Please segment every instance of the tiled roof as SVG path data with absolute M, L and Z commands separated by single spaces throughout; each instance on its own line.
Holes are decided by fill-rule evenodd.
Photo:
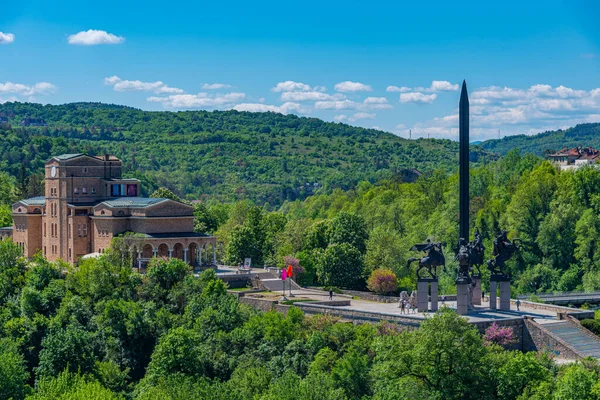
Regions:
M 11 226 L 7 226 L 9 227 L 0 227 L 0 231 L 12 231 L 13 229 L 13 227 Z
M 35 206 L 33 205 L 44 206 L 45 204 L 45 197 L 43 196 L 40 196 L 31 198 L 28 199 L 20 200 L 20 202 L 27 206 Z
M 135 178 L 104 178 L 101 180 L 109 182 L 113 181 L 126 182 L 139 182 L 139 179 Z
M 65 160 L 73 158 L 84 155 L 83 153 L 75 153 L 71 154 L 64 154 L 52 157 L 59 160 Z
M 123 197 L 104 201 L 100 204 L 105 204 L 109 207 L 114 208 L 145 208 L 169 199 L 161 198 L 154 198 L 132 197 Z

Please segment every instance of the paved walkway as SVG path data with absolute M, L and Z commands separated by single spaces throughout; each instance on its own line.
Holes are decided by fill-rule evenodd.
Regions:
M 472 322 L 489 321 L 507 319 L 521 318 L 525 315 L 536 319 L 536 321 L 543 320 L 556 320 L 556 312 L 547 310 L 530 309 L 522 305 L 520 311 L 513 310 L 509 311 L 489 310 L 489 302 L 485 302 L 480 306 L 476 306 L 475 310 L 470 311 L 466 316 Z M 351 299 L 351 306 L 336 306 L 335 309 L 340 309 L 373 313 L 381 313 L 402 316 L 404 315 L 424 320 L 429 313 L 409 312 L 402 314 L 402 310 L 398 307 L 398 303 L 383 303 L 359 299 Z M 321 294 L 317 291 L 298 290 L 293 292 L 297 299 L 309 299 L 321 301 L 329 300 L 328 292 Z M 440 307 L 447 307 L 456 309 L 456 301 L 447 301 L 442 305 L 440 301 Z M 350 296 L 341 296 L 334 293 L 333 300 L 340 299 L 348 299 Z

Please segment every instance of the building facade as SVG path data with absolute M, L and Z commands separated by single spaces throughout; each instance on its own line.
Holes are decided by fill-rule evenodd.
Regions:
M 600 151 L 590 147 L 579 147 L 570 149 L 566 148 L 554 153 L 546 155 L 548 159 L 560 166 L 561 170 L 575 170 L 582 167 L 596 165 L 600 159 Z
M 122 161 L 110 155 L 99 157 L 82 154 L 67 154 L 54 157 L 45 164 L 45 196 L 17 201 L 12 207 L 13 224 L 12 231 L 13 241 L 20 245 L 26 257 L 31 257 L 38 251 L 42 251 L 46 258 L 52 261 L 60 259 L 74 264 L 81 257 L 101 254 L 109 247 L 113 238 L 127 232 L 134 233 L 126 239 L 136 267 L 142 267 L 154 256 L 177 257 L 193 265 L 216 262 L 216 237 L 194 232 L 194 222 L 193 207 L 170 199 L 140 197 L 140 180 L 122 178 Z M 9 236 L 8 229 L 4 229 L 3 236 Z

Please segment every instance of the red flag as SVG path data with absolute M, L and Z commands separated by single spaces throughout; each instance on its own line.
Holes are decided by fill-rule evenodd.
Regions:
M 287 276 L 291 278 L 293 275 L 293 270 L 292 265 L 288 265 L 287 270 Z

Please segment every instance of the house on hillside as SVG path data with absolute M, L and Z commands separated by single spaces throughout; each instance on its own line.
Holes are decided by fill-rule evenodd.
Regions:
M 552 154 L 546 155 L 547 159 L 559 165 L 562 170 L 566 170 L 577 169 L 584 166 L 595 165 L 600 159 L 600 151 L 590 147 L 580 147 L 570 149 L 566 148 Z

